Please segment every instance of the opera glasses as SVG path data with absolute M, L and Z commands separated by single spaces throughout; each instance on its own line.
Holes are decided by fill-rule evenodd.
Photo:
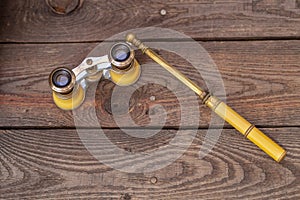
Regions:
M 129 43 L 139 49 L 162 67 L 169 72 L 198 95 L 202 102 L 223 119 L 231 125 L 245 137 L 255 144 L 276 161 L 279 162 L 285 157 L 286 151 L 252 124 L 245 119 L 223 102 L 216 97 L 205 91 L 180 72 L 139 40 L 132 34 L 127 34 L 126 39 L 129 44 L 125 43 L 118 43 L 113 45 L 108 55 L 100 57 L 93 57 L 87 58 L 77 67 L 72 70 L 65 68 L 58 68 L 51 72 L 49 79 L 50 85 L 53 91 L 53 97 L 54 101 L 59 108 L 66 110 L 76 109 L 83 101 L 85 96 L 85 92 L 89 82 L 99 81 L 104 73 L 104 78 L 111 79 L 116 85 L 124 86 L 132 84 L 138 80 L 141 70 L 140 66 L 134 56 L 134 52 Z
M 110 79 L 116 84 L 122 86 L 126 86 L 132 84 L 137 81 L 140 75 L 141 71 L 140 65 L 135 58 L 134 50 L 126 43 L 118 43 L 113 45 L 108 55 L 100 57 L 91 57 L 85 58 L 81 64 L 72 70 L 65 68 L 57 68 L 52 71 L 49 77 L 49 83 L 53 93 L 53 100 L 58 107 L 64 110 L 71 110 L 76 108 L 81 105 L 85 97 L 85 92 L 89 83 L 99 81 L 102 76 L 105 78 Z

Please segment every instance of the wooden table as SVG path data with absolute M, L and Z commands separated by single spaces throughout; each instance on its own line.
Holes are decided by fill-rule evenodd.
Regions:
M 93 199 L 260 199 L 300 199 L 300 193 L 300 14 L 300 1 L 296 0 L 269 1 L 265 0 L 235 0 L 227 1 L 207 0 L 141 1 L 137 0 L 125 1 L 106 1 L 86 0 L 80 8 L 75 6 L 73 11 L 57 6 L 53 8 L 67 14 L 61 15 L 53 12 L 44 1 L 24 0 L 0 1 L 0 106 L 1 110 L 0 159 L 0 199 L 76 199 L 80 198 Z M 134 28 L 149 26 L 170 28 L 181 32 L 197 40 L 207 51 L 215 62 L 222 76 L 227 96 L 227 103 L 286 149 L 288 154 L 279 165 L 227 124 L 223 127 L 221 137 L 211 152 L 204 159 L 199 159 L 199 151 L 209 125 L 211 113 L 200 101 L 192 101 L 191 104 L 199 104 L 201 116 L 198 127 L 191 127 L 198 132 L 192 144 L 180 158 L 165 168 L 150 173 L 127 173 L 116 170 L 100 162 L 90 154 L 82 143 L 76 131 L 71 110 L 67 112 L 58 109 L 53 103 L 48 83 L 49 73 L 56 67 L 76 67 L 98 43 L 115 34 Z M 163 105 L 167 113 L 167 120 L 163 130 L 151 138 L 141 139 L 126 136 L 113 121 L 110 102 L 111 94 L 114 84 L 109 81 L 101 81 L 97 87 L 96 101 L 88 104 L 97 108 L 99 121 L 106 135 L 121 148 L 131 152 L 147 152 L 164 145 L 174 136 L 180 124 L 180 108 L 176 99 L 166 88 L 151 84 L 139 89 L 132 99 L 130 114 L 137 125 L 126 129 L 139 129 L 139 125 L 148 125 L 151 108 L 155 104 Z M 184 60 L 164 51 L 158 52 L 198 84 L 202 84 L 201 79 Z M 186 96 L 186 102 L 191 97 Z

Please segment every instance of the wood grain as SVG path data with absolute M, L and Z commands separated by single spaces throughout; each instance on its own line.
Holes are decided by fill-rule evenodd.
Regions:
M 93 41 L 103 40 L 117 33 L 125 31 L 133 28 L 153 26 L 175 29 L 197 39 L 206 40 L 251 39 L 282 38 L 300 38 L 300 8 L 297 0 L 284 0 L 280 1 L 256 0 L 232 0 L 229 2 L 225 1 L 207 0 L 198 1 L 192 0 L 161 1 L 157 0 L 146 1 L 134 0 L 99 1 L 95 0 L 86 0 L 81 8 L 64 16 L 59 15 L 55 13 L 46 5 L 45 1 L 24 0 L 17 0 L 13 1 L 1 1 L 0 6 L 0 42 L 70 42 Z M 166 15 L 160 15 L 162 9 L 166 11 Z
M 184 198 L 199 199 L 296 199 L 300 197 L 300 153 L 299 128 L 271 128 L 262 130 L 267 133 L 272 132 L 272 137 L 287 149 L 288 154 L 281 164 L 276 163 L 251 143 L 232 130 L 224 130 L 218 142 L 211 152 L 203 159 L 199 160 L 199 152 L 207 130 L 199 130 L 194 142 L 180 158 L 170 165 L 158 171 L 137 174 L 121 172 L 108 167 L 92 157 L 82 144 L 75 130 L 2 130 L 0 134 L 0 199 L 44 199 L 48 198 L 63 199 L 76 199 L 80 198 L 93 199 L 105 198 L 120 199 L 180 199 Z M 123 149 L 130 149 L 132 153 L 139 152 L 151 152 L 164 145 L 176 134 L 176 130 L 163 130 L 151 138 L 145 139 L 130 137 L 119 130 L 104 130 L 105 133 L 114 144 Z
M 299 60 L 300 48 L 300 41 L 260 41 L 238 42 L 205 42 L 201 43 L 215 62 L 222 76 L 227 96 L 227 103 L 251 122 L 259 126 L 299 126 L 300 98 L 300 92 L 297 88 L 300 84 L 300 64 Z M 85 57 L 97 44 L 87 44 L 4 44 L 0 46 L 1 51 L 0 62 L 0 107 L 1 111 L 0 118 L 0 126 L 5 127 L 74 127 L 72 113 L 59 110 L 52 101 L 51 93 L 48 83 L 49 73 L 56 67 L 68 67 L 72 68 L 79 64 Z M 149 116 L 154 115 L 159 118 L 163 116 L 161 112 L 157 112 L 150 108 L 158 104 L 162 105 L 167 112 L 166 127 L 179 127 L 181 120 L 180 109 L 178 101 L 172 92 L 163 85 L 148 84 L 135 92 L 131 100 L 130 114 L 137 125 L 132 125 L 135 127 L 139 125 L 149 125 Z M 93 121 L 90 115 L 90 108 L 96 108 L 98 119 L 103 127 L 117 127 L 111 113 L 111 108 L 121 105 L 111 105 L 111 94 L 115 85 L 109 81 L 103 81 L 97 86 L 96 102 L 87 100 L 83 107 L 85 117 L 92 125 L 99 121 Z M 205 86 L 202 76 L 191 66 L 184 59 L 164 51 L 158 51 L 164 58 L 173 64 L 181 71 L 201 86 Z M 191 103 L 187 107 L 199 105 L 200 109 L 200 117 L 199 124 L 194 125 L 198 127 L 207 128 L 210 121 L 210 110 L 204 107 L 200 101 L 192 99 L 193 95 L 178 87 L 178 91 L 183 94 L 182 101 Z M 204 73 L 208 79 L 214 78 L 214 74 L 204 68 Z M 141 63 L 151 61 L 138 53 L 137 57 Z M 161 74 L 161 70 L 156 70 L 147 69 L 153 74 Z M 120 117 L 128 111 L 120 109 Z M 217 91 L 219 86 L 215 84 L 213 92 Z M 155 96 L 155 101 L 150 100 L 150 96 Z M 168 76 L 165 81 L 173 81 Z M 153 128 L 159 124 L 152 123 Z M 122 118 L 125 123 L 128 117 Z M 184 117 L 188 123 L 189 118 Z M 121 91 L 120 95 L 126 93 Z
M 300 0 L 233 0 L 229 1 L 209 0 L 149 0 L 120 0 L 108 1 L 86 0 L 82 1 L 22 0 L 4 1 L 0 2 L 0 199 L 120 199 L 124 200 L 137 199 L 300 199 L 300 89 Z M 207 133 L 213 114 L 191 92 L 187 92 L 179 82 L 163 74 L 163 70 L 144 66 L 151 61 L 137 52 L 137 58 L 144 67 L 141 79 L 152 82 L 136 89 L 128 102 L 113 103 L 112 99 L 124 99 L 129 87 L 119 87 L 107 80 L 91 86 L 88 95 L 95 95 L 95 100 L 87 98 L 81 108 L 82 112 L 73 113 L 60 110 L 53 103 L 48 82 L 49 73 L 56 67 L 75 68 L 98 43 L 115 34 L 131 29 L 151 26 L 167 28 L 179 31 L 199 41 L 213 59 L 223 79 L 228 104 L 287 150 L 286 157 L 279 165 L 252 143 L 227 124 L 223 130 L 221 120 L 214 123 L 214 129 L 223 132 L 210 154 L 199 160 L 200 148 L 206 150 L 205 141 L 212 142 L 213 135 Z M 89 133 L 100 124 L 107 138 L 116 146 L 132 154 L 141 153 L 148 155 L 167 145 L 182 147 L 192 130 L 197 133 L 191 145 L 175 162 L 159 170 L 141 173 L 126 173 L 106 165 L 103 161 L 131 166 L 142 163 L 155 166 L 175 152 L 168 149 L 155 159 L 127 159 L 123 156 L 115 156 L 115 151 L 105 155 L 105 160 L 98 160 L 87 150 L 75 128 L 74 120 L 76 116 L 86 123 L 76 125 L 83 132 Z M 216 73 L 203 67 L 201 74 L 184 59 L 164 50 L 155 50 L 162 56 L 191 79 L 205 88 L 215 81 Z M 94 140 L 91 134 L 84 141 L 96 148 L 101 147 L 112 150 L 106 140 Z M 200 119 L 193 120 L 197 112 L 184 116 L 181 110 L 182 101 L 187 104 L 185 108 L 200 112 Z M 179 128 L 183 128 L 182 139 L 177 143 L 171 143 Z M 220 84 L 213 84 L 209 91 L 219 95 Z M 167 38 L 157 37 L 158 41 L 178 42 L 171 36 Z M 174 85 L 181 97 L 177 98 L 175 92 L 166 87 Z M 117 96 L 112 98 L 113 92 L 119 89 Z M 124 103 L 129 105 L 129 111 L 123 107 Z M 158 79 L 164 84 L 152 83 Z M 146 138 L 140 138 L 148 134 L 154 134 Z M 198 60 L 199 65 L 203 64 L 203 59 Z M 80 2 L 80 7 L 73 3 Z M 139 134 L 135 138 L 132 133 Z M 65 13 L 60 15 L 54 12 Z

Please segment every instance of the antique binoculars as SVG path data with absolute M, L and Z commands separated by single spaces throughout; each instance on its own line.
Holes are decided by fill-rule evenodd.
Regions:
M 116 85 L 124 86 L 132 84 L 138 80 L 141 72 L 141 68 L 134 56 L 134 51 L 131 47 L 131 45 L 135 46 L 188 87 L 198 95 L 204 104 L 210 108 L 218 115 L 232 126 L 243 135 L 255 144 L 276 161 L 279 162 L 285 157 L 286 151 L 252 124 L 245 119 L 223 102 L 216 97 L 205 91 L 193 82 L 179 71 L 158 55 L 154 51 L 139 40 L 132 34 L 128 34 L 126 37 L 127 43 L 118 43 L 113 45 L 108 55 L 100 57 L 93 57 L 87 58 L 77 67 L 72 70 L 65 68 L 59 68 L 54 70 L 50 75 L 49 80 L 50 86 L 53 92 L 53 98 L 56 105 L 60 108 L 66 110 L 72 110 L 79 106 L 84 100 L 86 88 L 90 82 L 99 81 L 102 76 L 113 81 Z
M 81 64 L 72 70 L 65 68 L 57 68 L 52 71 L 49 77 L 49 83 L 53 93 L 53 100 L 58 107 L 64 110 L 71 110 L 76 108 L 81 105 L 85 97 L 85 92 L 89 83 L 99 81 L 102 76 L 113 81 L 116 84 L 120 86 L 126 86 L 135 83 L 138 79 L 141 72 L 141 68 L 135 57 L 134 51 L 129 44 L 123 42 L 114 44 L 111 48 L 109 54 L 101 57 L 91 57 L 85 58 Z

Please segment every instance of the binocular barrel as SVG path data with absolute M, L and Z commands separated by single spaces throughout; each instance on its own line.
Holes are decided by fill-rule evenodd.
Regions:
M 173 75 L 179 80 L 196 93 L 202 99 L 203 103 L 213 110 L 217 114 L 223 119 L 231 125 L 238 131 L 255 144 L 266 153 L 276 161 L 279 162 L 285 157 L 286 151 L 280 146 L 249 122 L 245 119 L 223 102 L 216 97 L 211 95 L 203 90 L 171 65 L 139 40 L 132 34 L 128 34 L 126 37 L 127 42 L 131 43 L 156 62 Z
M 110 77 L 112 81 L 116 84 L 120 86 L 127 86 L 132 84 L 136 82 L 140 76 L 141 70 L 140 66 L 136 59 L 135 60 L 135 55 L 134 51 L 128 44 L 124 43 L 118 43 L 114 45 L 113 45 L 110 51 L 109 55 L 109 59 L 111 63 L 112 67 L 112 70 L 110 70 Z

